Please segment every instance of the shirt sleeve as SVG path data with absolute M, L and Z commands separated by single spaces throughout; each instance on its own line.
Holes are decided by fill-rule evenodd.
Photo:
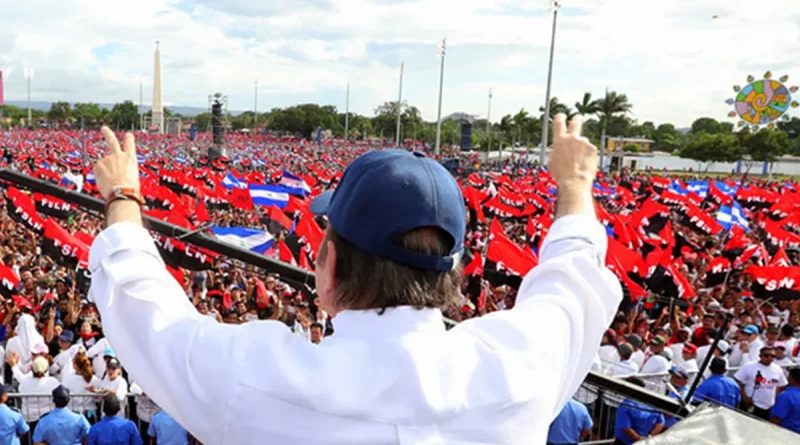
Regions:
M 630 414 L 631 410 L 625 406 L 620 406 L 617 411 L 616 424 L 616 428 L 623 429 L 628 429 L 632 428 L 632 420 Z
M 749 377 L 749 372 L 748 372 L 750 368 L 746 366 L 744 366 L 737 371 L 734 376 L 735 380 L 739 383 L 743 383 L 742 384 L 746 383 Z
M 81 438 L 84 438 L 88 436 L 91 427 L 88 421 L 85 416 L 81 415 L 80 414 L 79 419 L 81 430 Z
M 581 430 L 589 430 L 594 426 L 593 421 L 587 409 L 584 405 L 581 410 L 582 416 L 581 426 Z
M 155 414 L 151 419 L 151 421 L 148 427 L 147 434 L 148 436 L 156 438 L 156 432 L 155 425 L 157 421 L 157 414 Z
M 255 322 L 242 325 L 226 325 L 199 314 L 189 301 L 181 287 L 167 271 L 149 233 L 141 226 L 131 223 L 118 223 L 101 232 L 94 241 L 90 254 L 92 284 L 90 298 L 94 300 L 102 317 L 105 334 L 131 376 L 151 399 L 196 437 L 205 443 L 222 443 L 226 419 L 219 414 L 219 407 L 224 406 L 236 391 L 242 371 L 238 364 L 248 362 L 259 368 L 267 380 L 275 381 L 296 371 L 297 351 L 301 342 L 310 352 L 313 345 L 296 337 L 280 322 Z M 259 349 L 258 359 L 254 359 L 253 349 Z
M 130 434 L 130 440 L 129 445 L 143 445 L 143 440 L 135 424 L 131 421 L 128 422 L 128 427 Z
M 776 401 L 771 410 L 771 416 L 775 416 L 782 420 L 786 418 L 789 414 L 790 409 L 789 398 L 784 396 L 786 394 L 779 394 L 776 399 Z
M 29 427 L 22 416 L 20 415 L 17 423 L 16 430 L 18 435 L 27 433 L 29 431 Z M 34 435 L 35 437 L 35 432 Z
M 612 321 L 622 297 L 622 290 L 619 281 L 605 266 L 607 235 L 604 228 L 594 217 L 586 215 L 567 215 L 556 220 L 542 246 L 539 265 L 530 271 L 521 284 L 513 310 L 501 311 L 459 324 L 453 329 L 471 333 L 498 350 L 520 354 L 527 358 L 530 369 L 536 369 L 546 362 L 551 384 L 545 385 L 536 397 L 552 401 L 551 419 L 555 417 L 580 385 L 591 367 L 601 342 L 602 335 Z

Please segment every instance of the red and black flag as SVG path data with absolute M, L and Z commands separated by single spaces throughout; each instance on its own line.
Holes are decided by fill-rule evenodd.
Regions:
M 794 266 L 790 267 L 768 266 L 754 266 L 747 269 L 753 278 L 754 297 L 762 299 L 783 300 L 788 300 L 800 298 L 800 267 Z
M 165 263 L 174 268 L 180 267 L 192 271 L 207 270 L 213 268 L 216 259 L 218 255 L 206 249 L 200 248 L 185 242 L 167 237 L 151 230 L 151 235 Z
M 19 283 L 19 279 L 15 273 L 12 269 L 4 265 L 0 264 L 0 293 L 6 298 L 11 298 L 16 292 L 17 287 Z
M 731 271 L 732 267 L 730 260 L 722 256 L 715 258 L 709 263 L 705 278 L 705 283 L 706 287 L 714 287 L 718 285 L 723 284 Z
M 68 232 L 53 219 L 49 218 L 45 222 L 45 226 L 44 235 L 42 243 L 42 251 L 58 263 L 63 263 L 71 265 L 73 267 L 77 266 L 80 261 L 88 259 L 90 247 L 85 243 L 73 235 Z
M 75 215 L 76 211 L 75 207 L 71 204 L 67 202 L 57 198 L 37 192 L 34 196 L 35 207 L 38 212 L 59 219 L 67 219 Z
M 716 219 L 701 210 L 695 206 L 690 206 L 681 221 L 681 223 L 696 232 L 702 235 L 706 235 L 717 236 L 723 229 L 723 228 Z
M 32 198 L 13 187 L 9 187 L 6 193 L 6 206 L 7 212 L 11 219 L 36 233 L 41 235 L 44 231 L 45 222 L 36 211 L 36 207 Z

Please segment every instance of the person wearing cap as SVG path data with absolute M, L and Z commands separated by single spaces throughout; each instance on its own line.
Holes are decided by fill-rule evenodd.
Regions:
M 19 388 L 19 392 L 23 394 L 30 394 L 38 396 L 24 398 L 22 402 L 22 412 L 25 419 L 33 431 L 40 417 L 50 411 L 53 407 L 50 397 L 53 390 L 60 384 L 58 380 L 48 375 L 49 364 L 46 358 L 42 357 L 38 357 L 32 362 L 31 373 L 24 376 L 20 382 Z
M 794 364 L 792 360 L 786 355 L 786 346 L 784 342 L 780 341 L 776 341 L 773 346 L 775 353 L 775 358 L 774 363 L 778 366 L 782 368 L 786 369 Z
M 646 359 L 641 369 L 641 374 L 664 374 L 669 370 L 671 361 L 665 350 L 666 341 L 663 337 L 655 336 L 651 341 L 648 352 L 646 355 Z
M 741 391 L 738 383 L 732 378 L 726 376 L 728 365 L 726 359 L 722 357 L 713 357 L 708 368 L 712 375 L 706 378 L 699 384 L 693 397 L 693 402 L 708 402 L 725 406 L 735 410 L 741 402 Z
M 102 409 L 104 417 L 90 428 L 86 443 L 88 445 L 143 445 L 143 440 L 135 424 L 130 420 L 119 415 L 121 410 L 120 400 L 113 394 L 106 394 L 102 401 Z
M 617 377 L 621 377 L 633 375 L 639 372 L 639 366 L 631 359 L 633 352 L 633 347 L 627 343 L 621 343 L 618 347 L 619 361 L 611 364 L 611 375 Z
M 618 409 L 616 415 L 614 430 L 615 439 L 614 445 L 631 445 L 635 442 L 660 434 L 663 430 L 666 421 L 664 415 L 648 406 L 631 399 L 625 399 Z M 632 384 L 642 388 L 646 387 L 645 383 L 641 378 L 635 377 L 628 377 L 627 381 Z
M 698 351 L 698 347 L 691 343 L 686 343 L 681 351 L 681 355 L 683 363 L 681 364 L 682 368 L 692 376 L 694 376 L 699 370 L 698 364 L 696 358 Z
M 766 345 L 760 349 L 760 357 L 759 361 L 749 363 L 741 367 L 734 376 L 740 386 L 744 408 L 752 408 L 752 414 L 765 420 L 769 420 L 769 412 L 774 404 L 777 391 L 788 384 L 782 369 L 774 363 L 775 354 L 773 347 Z
M 112 394 L 116 395 L 120 402 L 124 401 L 128 393 L 128 383 L 122 375 L 121 362 L 115 357 L 110 357 L 107 363 L 106 375 L 102 379 L 99 388 L 93 388 L 96 392 L 104 394 Z
M 692 332 L 689 327 L 684 326 L 679 328 L 673 337 L 671 342 L 669 346 L 673 353 L 674 361 L 677 364 L 682 364 L 683 361 L 681 352 L 683 348 L 684 344 L 688 343 L 690 340 Z
M 788 374 L 788 385 L 786 389 L 777 396 L 775 405 L 771 408 L 770 421 L 775 424 L 794 432 L 800 435 L 800 368 L 792 368 Z
M 50 445 L 80 445 L 88 435 L 90 428 L 89 423 L 85 417 L 72 411 L 67 407 L 70 401 L 70 390 L 64 386 L 60 385 L 52 390 L 52 398 L 55 408 L 40 419 L 34 430 L 33 441 L 35 445 L 43 444 Z
M 633 348 L 633 352 L 630 360 L 637 365 L 640 370 L 645 358 L 644 353 L 641 348 L 643 343 L 642 339 L 639 335 L 635 334 L 631 334 L 626 337 L 626 342 Z
M 549 173 L 557 183 L 555 220 L 539 252 L 539 264 L 522 281 L 514 308 L 469 320 L 446 331 L 441 309 L 459 300 L 466 208 L 458 183 L 439 162 L 404 150 L 370 151 L 350 163 L 336 189 L 322 194 L 311 203 L 311 212 L 327 218 L 329 223 L 317 255 L 315 287 L 324 309 L 334 317 L 335 334 L 317 346 L 292 334 L 285 325 L 272 321 L 226 327 L 198 314 L 165 266 L 147 230 L 142 225 L 138 170 L 133 135 L 126 136 L 124 151 L 110 129 L 102 129 L 112 154 L 95 165 L 96 184 L 108 204 L 105 230 L 96 237 L 88 259 L 93 280 L 90 294 L 102 316 L 105 333 L 144 391 L 203 443 L 235 443 L 249 441 L 255 433 L 263 442 L 324 442 L 329 433 L 338 442 L 378 443 L 400 441 L 545 442 L 548 426 L 582 382 L 593 361 L 605 328 L 610 324 L 623 297 L 619 281 L 605 266 L 607 234 L 594 213 L 592 189 L 597 167 L 597 150 L 580 133 L 582 119 L 576 116 L 568 127 L 563 114 L 554 119 L 554 147 L 550 154 Z M 304 428 L 296 428 L 295 416 L 303 415 Z M 270 422 L 254 413 L 270 413 Z M 219 406 L 226 406 L 227 415 L 219 416 Z
M 12 387 L 11 386 L 0 383 L 0 443 L 15 445 L 20 445 L 20 439 L 26 435 L 29 431 L 29 427 L 22 415 L 17 409 L 7 405 L 8 399 L 8 393 Z
M 75 337 L 74 333 L 68 330 L 62 332 L 58 338 L 58 344 L 60 351 L 53 360 L 53 363 L 50 368 L 50 375 L 56 378 L 60 381 L 63 381 L 64 377 L 62 373 L 68 374 L 72 372 L 72 358 L 79 348 L 83 347 L 80 345 L 76 345 L 73 349 L 73 344 Z
M 669 371 L 670 379 L 668 388 L 666 393 L 667 397 L 677 400 L 679 399 L 684 400 L 689 390 L 689 381 L 692 376 L 682 364 L 677 366 L 672 366 Z M 665 428 L 669 428 L 679 421 L 680 419 L 674 416 L 665 416 Z
M 729 359 L 729 365 L 733 367 L 740 367 L 758 359 L 752 357 L 752 351 L 759 351 L 763 345 L 763 341 L 759 337 L 760 330 L 754 325 L 746 325 L 738 330 L 736 334 L 736 342 L 732 349 Z
M 731 347 L 729 343 L 725 340 L 721 340 L 717 343 L 717 347 L 713 350 L 712 355 L 712 360 L 717 357 L 724 358 L 727 365 L 727 357 L 731 351 Z M 712 374 L 710 368 L 711 367 L 707 367 L 703 375 L 703 378 L 709 378 Z M 706 353 L 701 360 L 700 355 L 700 350 L 698 350 L 698 363 L 702 363 L 705 358 Z

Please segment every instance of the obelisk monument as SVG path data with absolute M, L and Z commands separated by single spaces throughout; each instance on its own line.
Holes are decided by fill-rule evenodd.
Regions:
M 153 97 L 152 106 L 152 125 L 156 126 L 159 133 L 164 133 L 164 118 L 162 97 L 161 80 L 160 52 L 159 47 L 159 41 L 156 41 L 156 47 L 154 57 Z

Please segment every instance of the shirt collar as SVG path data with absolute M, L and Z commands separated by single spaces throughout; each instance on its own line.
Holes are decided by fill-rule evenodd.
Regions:
M 361 310 L 346 310 L 337 314 L 333 321 L 335 332 L 334 337 L 376 337 L 390 337 L 402 335 L 414 332 L 443 332 L 445 328 L 441 310 L 428 308 L 420 309 L 409 306 L 401 306 L 392 308 L 388 308 L 381 314 L 379 309 Z

